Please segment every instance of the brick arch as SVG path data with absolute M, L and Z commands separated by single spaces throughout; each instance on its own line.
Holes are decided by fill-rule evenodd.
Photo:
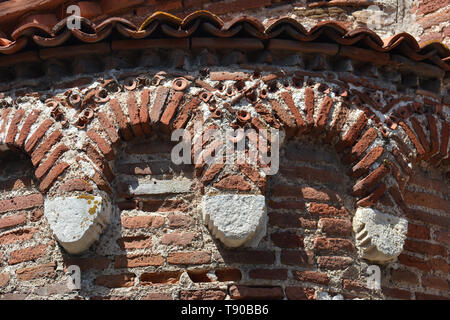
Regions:
M 410 172 L 404 160 L 416 161 L 422 159 L 428 160 L 435 164 L 445 157 L 445 147 L 448 142 L 448 123 L 434 114 L 410 116 L 414 133 L 405 121 L 400 121 L 396 130 L 389 130 L 387 124 L 392 122 L 382 123 L 378 115 L 366 102 L 372 100 L 368 96 L 351 90 L 340 81 L 323 79 L 323 83 L 303 80 L 304 74 L 298 72 L 292 75 L 269 77 L 260 80 L 262 84 L 258 89 L 254 87 L 234 95 L 227 101 L 236 103 L 254 93 L 260 94 L 259 89 L 266 87 L 268 91 L 276 83 L 277 88 L 270 98 L 264 99 L 257 98 L 252 108 L 256 115 L 249 120 L 246 126 L 256 129 L 262 129 L 270 127 L 281 128 L 290 137 L 302 135 L 320 136 L 322 142 L 330 145 L 339 153 L 344 164 L 352 166 L 348 174 L 355 182 L 352 192 L 359 206 L 373 206 L 387 192 L 402 207 L 402 191 Z M 120 142 L 151 135 L 153 130 L 162 130 L 170 133 L 173 129 L 188 128 L 195 115 L 211 127 L 220 125 L 220 121 L 211 120 L 213 113 L 206 116 L 198 112 L 202 102 L 207 104 L 213 93 L 223 97 L 223 93 L 218 92 L 205 81 L 181 80 L 200 90 L 195 94 L 190 94 L 186 88 L 181 89 L 173 85 L 178 76 L 170 76 L 164 80 L 169 86 L 160 85 L 161 77 L 156 75 L 158 85 L 145 88 L 137 93 L 136 88 L 142 79 L 136 78 L 125 87 L 119 98 L 115 97 L 100 103 L 96 114 L 97 122 L 86 127 L 87 138 L 84 150 L 97 169 L 93 181 L 104 191 L 111 192 L 110 184 L 114 179 L 113 171 L 107 162 L 115 158 L 115 148 Z M 257 186 L 264 192 L 265 178 L 261 168 L 245 164 L 235 166 L 234 171 L 241 180 Z M 212 183 L 225 166 L 216 163 L 208 167 L 203 164 L 196 166 L 198 176 L 205 186 Z M 418 151 L 405 154 L 408 147 L 398 134 L 401 127 Z M 236 118 L 236 110 L 229 103 L 216 107 L 230 118 Z M 216 76 L 215 80 L 221 82 L 243 80 L 232 73 L 224 77 Z M 419 123 L 418 116 L 428 120 L 428 126 L 424 127 Z M 298 93 L 303 93 L 303 101 L 292 99 Z M 103 88 L 97 88 L 85 96 L 97 94 Z M 384 182 L 390 176 L 395 183 L 388 185 Z M 427 129 L 432 142 L 425 142 Z M 439 141 L 437 127 L 441 127 L 441 141 Z M 215 146 L 205 144 L 206 148 Z
M 54 119 L 45 117 L 43 110 L 35 109 L 28 110 L 24 108 L 17 108 L 10 106 L 2 110 L 0 121 L 0 145 L 4 145 L 8 148 L 22 151 L 30 157 L 32 165 L 35 169 L 35 176 L 40 182 L 39 189 L 44 195 L 50 189 L 53 184 L 66 170 L 70 165 L 65 162 L 60 162 L 56 164 L 60 156 L 69 150 L 67 146 L 60 142 L 63 135 L 61 128 Z

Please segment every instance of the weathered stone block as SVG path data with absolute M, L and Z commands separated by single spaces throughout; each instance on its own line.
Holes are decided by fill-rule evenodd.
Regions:
M 267 214 L 264 196 L 259 195 L 221 194 L 223 195 L 204 196 L 202 201 L 203 217 L 205 223 L 213 235 L 228 247 L 235 247 L 244 246 L 256 247 L 266 232 Z
M 72 197 L 59 197 L 52 199 L 46 199 L 44 203 L 44 214 L 56 238 L 68 253 L 73 254 L 78 254 L 88 249 L 99 237 L 110 220 L 111 206 L 107 200 L 99 196 L 87 195 L 81 195 Z
M 353 219 L 353 229 L 356 234 L 356 243 L 359 248 L 360 253 L 363 258 L 375 263 L 387 263 L 395 260 L 402 251 L 406 236 L 407 228 L 408 224 L 406 219 L 387 214 L 382 213 L 377 210 L 370 208 L 358 208 Z

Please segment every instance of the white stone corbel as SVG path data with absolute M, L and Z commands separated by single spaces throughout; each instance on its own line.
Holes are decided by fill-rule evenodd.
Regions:
M 353 219 L 353 227 L 356 237 L 356 244 L 358 247 L 360 255 L 362 258 L 375 263 L 383 264 L 395 261 L 398 256 L 403 250 L 405 240 L 408 226 L 407 220 L 403 218 L 383 213 L 375 209 L 369 208 L 358 208 Z
M 86 194 L 83 195 L 67 197 L 61 196 L 50 199 L 47 198 L 44 203 L 44 214 L 54 235 L 57 240 L 68 253 L 73 254 L 79 254 L 85 251 L 96 241 L 97 241 L 105 228 L 110 221 L 112 207 L 109 201 L 103 197 Z
M 207 195 L 203 197 L 202 203 L 203 219 L 213 236 L 221 241 L 225 246 L 233 248 L 243 246 L 256 247 L 266 233 L 267 213 L 265 201 L 265 197 L 261 195 L 227 194 L 221 194 L 219 195 Z

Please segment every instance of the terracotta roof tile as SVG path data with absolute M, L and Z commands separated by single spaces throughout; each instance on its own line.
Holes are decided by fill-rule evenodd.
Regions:
M 196 39 L 193 43 L 205 45 L 214 43 L 216 48 L 220 48 L 239 43 L 238 39 L 248 39 L 258 44 L 253 48 L 260 48 L 263 40 L 275 40 L 276 46 L 270 41 L 264 43 L 264 47 L 275 48 L 289 48 L 294 51 L 301 47 L 307 47 L 306 42 L 312 48 L 319 44 L 328 44 L 340 46 L 352 46 L 339 51 L 348 52 L 353 47 L 358 47 L 362 50 L 369 50 L 386 54 L 391 53 L 404 56 L 414 61 L 422 61 L 433 64 L 446 71 L 450 71 L 450 50 L 444 44 L 437 42 L 424 43 L 421 47 L 416 39 L 407 33 L 401 33 L 387 39 L 383 40 L 374 32 L 368 29 L 361 28 L 348 31 L 339 22 L 329 21 L 320 22 L 308 31 L 296 20 L 285 17 L 270 21 L 269 25 L 264 25 L 254 17 L 246 16 L 241 16 L 225 23 L 217 16 L 207 11 L 202 10 L 194 12 L 182 19 L 165 12 L 157 12 L 147 18 L 143 24 L 139 26 L 134 25 L 131 21 L 118 17 L 111 17 L 97 24 L 85 18 L 81 18 L 81 29 L 70 30 L 67 26 L 67 18 L 58 22 L 54 14 L 38 14 L 29 16 L 7 36 L 0 32 L 0 54 L 9 55 L 22 51 L 34 44 L 42 48 L 49 48 L 63 46 L 70 44 L 80 45 L 105 41 L 122 41 L 168 39 Z M 230 39 L 221 44 L 215 39 Z M 388 61 L 385 56 L 380 56 L 384 62 Z M 102 1 L 102 9 L 106 5 L 107 1 Z M 118 0 L 114 2 L 123 3 Z

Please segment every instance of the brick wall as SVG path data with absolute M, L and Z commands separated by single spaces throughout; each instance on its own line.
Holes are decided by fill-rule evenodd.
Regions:
M 269 217 L 267 234 L 257 248 L 228 250 L 214 238 L 203 224 L 198 207 L 203 187 L 197 170 L 190 166 L 175 166 L 170 160 L 171 145 L 164 126 L 158 126 L 149 139 L 142 138 L 152 119 L 135 119 L 138 107 L 129 100 L 121 108 L 103 109 L 84 135 L 92 146 L 81 146 L 86 155 L 77 158 L 71 147 L 79 142 L 70 140 L 57 109 L 40 114 L 13 112 L 8 107 L 2 110 L 2 119 L 9 119 L 12 126 L 2 128 L 11 146 L 16 142 L 33 152 L 29 158 L 18 151 L 0 152 L 0 298 L 129 299 L 220 299 L 231 298 L 316 299 L 318 291 L 343 294 L 345 298 L 381 298 L 408 299 L 449 298 L 449 215 L 448 174 L 422 163 L 410 173 L 407 156 L 420 153 L 425 158 L 440 151 L 437 161 L 448 156 L 448 127 L 432 115 L 425 119 L 408 97 L 392 97 L 392 91 L 378 87 L 379 81 L 341 73 L 333 83 L 351 83 L 382 91 L 389 108 L 414 113 L 416 121 L 406 120 L 399 126 L 391 121 L 389 129 L 405 132 L 403 141 L 397 143 L 405 157 L 394 152 L 397 184 L 405 187 L 406 210 L 402 210 L 409 222 L 405 249 L 397 261 L 382 268 L 382 292 L 367 289 L 364 278 L 367 263 L 357 257 L 351 222 L 356 200 L 349 196 L 353 185 L 348 175 L 355 174 L 357 159 L 352 156 L 364 157 L 378 133 L 356 125 L 344 158 L 341 150 L 328 146 L 316 136 L 293 139 L 282 148 L 280 174 L 269 179 L 265 191 Z M 95 183 L 106 191 L 110 190 L 106 179 L 112 181 L 117 205 L 110 225 L 97 243 L 81 256 L 69 256 L 53 238 L 43 215 L 43 197 L 40 192 L 46 190 L 56 181 L 53 194 L 62 190 L 93 192 L 82 176 L 70 176 L 64 185 L 57 178 L 66 169 L 64 160 L 80 163 L 88 158 L 95 164 Z M 368 1 L 349 1 L 309 2 L 271 1 L 233 1 L 183 1 L 182 5 L 190 10 L 204 8 L 221 15 L 227 20 L 243 12 L 253 14 L 262 19 L 290 13 L 308 27 L 321 20 L 338 19 L 348 27 L 366 26 Z M 406 30 L 426 40 L 428 34 L 439 33 L 445 42 L 447 22 L 442 20 L 448 7 L 447 2 L 402 2 L 400 15 L 390 1 L 378 1 L 379 6 L 398 20 L 388 21 L 378 31 L 385 35 L 392 35 L 411 22 Z M 321 126 L 335 125 L 347 131 L 357 119 L 330 119 L 338 113 L 317 102 L 317 118 L 323 122 Z M 69 291 L 67 269 L 71 264 L 81 266 L 83 288 L 78 292 Z M 147 10 L 165 9 L 177 14 L 188 13 L 180 7 L 180 1 L 169 1 L 161 9 L 159 1 L 146 1 L 150 9 L 141 8 L 136 13 L 148 14 Z M 386 193 L 376 205 L 380 210 L 399 211 L 398 201 Z M 286 109 L 277 114 L 277 120 L 260 110 L 267 122 L 298 121 Z M 91 84 L 95 79 L 89 76 L 57 85 L 69 88 Z M 433 95 L 418 103 L 437 112 L 449 106 L 432 101 Z M 362 164 L 364 173 L 368 173 L 384 150 Z M 327 78 L 319 71 L 304 72 L 304 77 Z M 252 181 L 241 175 L 253 189 L 258 189 L 259 176 Z M 367 141 L 362 141 L 363 151 L 355 145 L 363 131 Z M 142 137 L 119 145 L 119 137 L 130 140 L 136 135 Z M 308 117 L 314 117 L 314 109 L 300 111 Z M 171 88 L 168 104 L 177 99 Z M 412 176 L 408 183 L 400 178 L 402 174 Z M 163 187 L 183 192 L 160 192 Z M 142 192 L 139 186 L 157 185 Z M 366 200 L 371 201 L 378 196 L 375 191 Z M 344 97 L 349 93 L 340 87 L 339 92 Z M 140 110 L 145 105 L 139 94 Z M 44 180 L 40 185 L 33 175 Z M 360 105 L 361 101 L 352 97 L 354 103 Z M 42 162 L 35 173 L 33 166 Z M 152 104 L 157 94 L 152 92 Z M 323 91 L 329 87 L 318 85 Z M 62 138 L 59 129 L 66 133 Z
M 367 289 L 365 279 L 367 263 L 358 259 L 351 223 L 354 200 L 348 196 L 351 184 L 346 174 L 346 166 L 341 164 L 337 151 L 304 138 L 291 140 L 281 151 L 280 173 L 268 180 L 267 197 L 269 221 L 267 234 L 257 248 L 229 250 L 213 238 L 202 222 L 197 206 L 199 201 L 198 183 L 190 166 L 174 166 L 170 159 L 171 144 L 160 143 L 169 139 L 164 134 L 148 139 L 137 139 L 122 146 L 115 159 L 118 210 L 114 213 L 111 224 L 98 242 L 86 253 L 80 256 L 69 256 L 54 241 L 42 215 L 42 196 L 38 193 L 32 178 L 32 167 L 26 157 L 11 151 L 2 154 L 2 189 L 0 205 L 0 282 L 2 298 L 27 299 L 55 298 L 72 299 L 230 299 L 317 299 L 316 291 L 324 291 L 332 295 L 341 294 L 346 298 L 433 299 L 449 298 L 448 281 L 448 262 L 449 244 L 448 217 L 449 207 L 447 185 L 442 179 L 420 169 L 407 186 L 406 199 L 410 210 L 408 214 L 409 226 L 405 249 L 397 262 L 382 268 L 382 292 Z M 192 183 L 189 191 L 169 194 L 145 193 L 131 191 L 154 181 L 165 181 L 175 185 L 187 182 Z M 82 288 L 77 294 L 66 287 L 67 269 L 71 264 L 80 266 L 82 274 Z

